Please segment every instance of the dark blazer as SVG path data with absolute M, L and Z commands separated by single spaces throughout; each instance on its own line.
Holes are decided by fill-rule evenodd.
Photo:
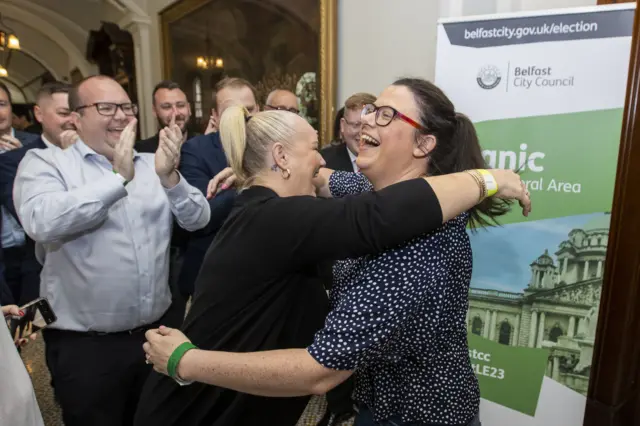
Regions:
M 374 254 L 441 226 L 442 215 L 438 201 L 430 186 L 421 178 L 389 186 L 381 191 L 340 198 L 324 199 L 309 196 L 279 197 L 273 190 L 255 185 L 237 196 L 235 207 L 208 250 L 197 282 L 193 303 L 181 329 L 200 349 L 236 352 L 247 352 L 306 347 L 312 343 L 315 333 L 323 326 L 328 309 L 328 300 L 317 268 L 318 262 Z M 171 378 L 152 371 L 142 393 L 134 425 L 176 426 L 185 424 L 197 426 L 268 425 L 294 425 L 306 407 L 309 397 L 273 398 L 255 396 L 201 383 L 181 387 Z
M 31 136 L 36 136 L 33 139 L 29 138 L 27 143 L 23 142 L 23 147 L 0 154 L 0 204 L 7 208 L 15 218 L 19 221 L 15 208 L 13 200 L 13 187 L 18 167 L 28 150 L 35 149 L 47 149 L 47 146 L 39 135 L 31 135 L 23 132 L 19 132 Z M 16 138 L 18 138 L 18 132 L 16 132 Z
M 149 138 L 141 140 L 136 143 L 135 148 L 137 152 L 146 153 L 154 153 L 157 151 L 159 144 L 159 133 L 156 133 L 155 135 Z M 186 141 L 199 135 L 200 134 L 194 133 L 189 133 L 188 131 Z
M 326 162 L 326 167 L 330 169 L 343 171 L 354 172 L 351 160 L 347 151 L 348 149 L 344 143 L 337 145 L 331 145 L 321 150 L 321 154 Z
M 15 207 L 13 197 L 13 188 L 19 164 L 30 149 L 46 149 L 48 148 L 40 136 L 21 132 L 23 147 L 0 154 L 0 204 L 6 208 L 10 214 L 14 216 L 18 223 L 20 223 Z M 23 284 L 21 300 L 14 300 L 15 304 L 29 301 L 38 295 L 39 289 L 39 282 L 37 278 L 43 266 L 37 260 L 35 254 L 35 242 L 27 235 L 25 235 L 25 254 L 21 264 L 22 271 L 25 276 L 33 277 L 33 281 L 29 281 L 29 284 Z M 4 277 L 4 265 L 2 265 L 3 273 L 3 283 L 5 282 Z M 19 132 L 16 132 L 16 138 L 20 139 L 18 136 Z M 24 135 L 28 135 L 25 139 Z M 8 290 L 8 285 L 5 284 Z
M 13 297 L 13 295 L 6 282 L 4 276 L 4 269 L 3 254 L 2 245 L 0 239 L 0 306 L 12 304 L 16 303 Z M 0 234 L 2 229 L 2 211 L 0 208 Z
M 183 264 L 178 282 L 183 295 L 193 295 L 195 281 L 198 274 L 205 254 L 217 232 L 224 222 L 232 208 L 235 197 L 235 190 L 228 190 L 221 193 L 209 200 L 211 215 L 209 223 L 204 229 L 191 233 L 184 256 Z M 228 166 L 226 158 L 217 132 L 206 135 L 197 136 L 191 139 L 182 147 L 179 171 L 190 184 L 198 189 L 206 196 L 207 187 L 210 180 L 221 171 Z
M 23 147 L 27 145 L 32 143 L 37 140 L 40 139 L 40 134 L 31 133 L 23 131 L 15 130 L 14 131 L 15 135 L 16 139 L 17 139 L 22 143 Z

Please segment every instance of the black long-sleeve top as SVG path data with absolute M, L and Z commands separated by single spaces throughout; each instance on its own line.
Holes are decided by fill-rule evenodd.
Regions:
M 442 214 L 439 203 L 430 185 L 421 178 L 393 185 L 380 191 L 328 200 L 307 196 L 281 197 L 268 188 L 257 186 L 247 189 L 238 196 L 233 210 L 208 250 L 197 280 L 193 304 L 182 327 L 183 332 L 201 349 L 237 352 L 248 352 L 292 348 L 304 348 L 312 343 L 314 334 L 322 327 L 328 311 L 327 297 L 318 267 L 319 262 L 359 256 L 378 252 L 441 226 Z M 168 377 L 153 372 L 143 391 L 136 418 L 136 425 L 202 425 L 210 426 L 295 425 L 310 397 L 280 398 L 259 397 L 200 383 L 182 387 Z

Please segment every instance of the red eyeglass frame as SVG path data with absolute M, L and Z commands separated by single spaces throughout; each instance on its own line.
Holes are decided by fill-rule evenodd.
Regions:
M 376 124 L 382 127 L 386 127 L 397 117 L 404 121 L 413 127 L 419 130 L 427 131 L 427 128 L 418 123 L 414 120 L 407 116 L 403 114 L 394 108 L 390 106 L 386 105 L 382 106 L 377 106 L 373 104 L 364 104 L 361 114 L 362 119 L 367 114 L 375 113 L 376 115 L 375 120 Z M 386 108 L 389 109 L 393 112 L 393 116 L 389 122 L 383 125 L 378 123 L 379 111 Z M 367 113 L 365 111 L 370 108 L 373 110 Z

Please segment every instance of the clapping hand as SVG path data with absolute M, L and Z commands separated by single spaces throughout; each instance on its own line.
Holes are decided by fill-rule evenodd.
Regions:
M 179 176 L 177 172 L 180 160 L 180 153 L 183 141 L 183 136 L 179 127 L 175 123 L 175 114 L 171 119 L 169 126 L 160 130 L 159 135 L 159 145 L 155 155 L 155 166 L 156 172 L 160 179 L 164 187 L 169 188 L 174 187 L 179 181 Z
M 121 134 L 118 142 L 115 147 L 113 163 L 113 169 L 128 181 L 131 181 L 134 177 L 135 172 L 134 170 L 133 151 L 136 135 L 136 125 L 137 121 L 134 117 L 127 125 Z
M 74 130 L 64 130 L 60 135 L 60 140 L 61 146 L 59 146 L 63 149 L 65 149 L 69 147 L 74 144 L 79 138 L 79 137 L 78 133 Z
M 218 130 L 218 124 L 215 116 L 213 112 L 213 110 L 207 126 L 207 127 L 204 133 L 205 135 L 219 131 Z
M 16 138 L 9 134 L 5 135 L 0 136 L 0 149 L 7 151 L 13 150 L 22 147 L 22 145 L 20 141 Z

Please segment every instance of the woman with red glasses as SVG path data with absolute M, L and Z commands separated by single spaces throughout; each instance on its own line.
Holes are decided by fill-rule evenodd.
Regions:
M 296 419 L 281 413 L 279 421 L 265 417 L 287 397 L 325 393 L 355 373 L 356 377 L 355 398 L 360 406 L 356 426 L 391 425 L 479 425 L 479 387 L 470 362 L 467 343 L 466 316 L 473 255 L 465 226 L 489 223 L 509 209 L 507 203 L 489 195 L 495 191 L 495 180 L 486 169 L 474 127 L 467 117 L 459 113 L 440 89 L 422 79 L 401 79 L 385 90 L 374 104 L 364 107 L 361 145 L 357 163 L 362 173 L 327 172 L 330 194 L 352 204 L 365 194 L 382 194 L 420 178 L 436 179 L 445 174 L 468 171 L 478 185 L 477 203 L 449 216 L 442 225 L 382 252 L 339 261 L 334 268 L 334 283 L 330 299 L 331 311 L 310 345 L 303 349 L 257 348 L 232 350 L 210 340 L 223 332 L 222 325 L 200 320 L 206 331 L 196 332 L 188 317 L 184 332 L 203 349 L 194 348 L 181 331 L 165 328 L 149 331 L 144 348 L 155 369 L 181 382 L 195 381 L 192 400 L 210 401 L 216 388 L 219 413 L 223 413 L 221 387 L 237 391 L 238 395 L 277 396 L 271 403 L 261 398 L 260 410 L 251 411 L 245 404 L 245 420 L 252 412 L 256 417 L 241 424 L 294 424 Z M 279 218 L 267 218 L 267 202 L 262 201 L 263 213 L 243 225 L 243 230 L 256 226 L 255 235 L 272 234 L 273 250 L 265 251 L 250 264 L 270 265 L 263 273 L 302 274 L 306 273 L 284 253 L 302 253 L 315 244 L 316 261 L 324 260 L 331 250 L 339 259 L 349 241 L 358 241 L 374 223 L 364 214 L 357 220 L 363 228 L 347 235 L 340 216 L 320 212 L 312 218 L 301 214 L 294 217 L 294 199 L 301 203 L 300 197 L 291 197 L 290 209 L 279 211 Z M 236 299 L 262 285 L 283 295 L 284 287 L 274 290 L 274 283 L 246 282 L 249 261 L 221 260 L 232 255 L 220 239 L 208 250 L 208 262 L 218 263 L 217 271 L 204 265 L 198 282 L 202 286 L 220 276 L 231 281 L 216 285 L 233 287 Z M 235 161 L 237 147 L 227 142 L 225 149 L 235 172 L 243 182 L 252 177 L 247 167 L 268 168 L 279 150 L 270 149 L 263 159 Z M 415 212 L 392 201 L 378 205 L 376 210 L 393 203 L 405 221 L 412 222 Z M 194 424 L 200 424 L 193 416 L 197 403 L 179 410 Z M 277 232 L 285 222 L 299 233 L 295 236 Z M 313 242 L 301 228 L 306 220 L 314 231 Z M 249 142 L 254 120 L 261 120 L 257 114 L 247 123 L 246 137 Z M 528 213 L 529 194 L 523 187 L 524 215 Z M 246 156 L 259 151 L 256 144 L 248 142 Z M 208 424 L 215 424 L 216 413 L 210 406 Z M 326 237 L 331 242 L 320 251 L 317 244 Z M 291 333 L 302 325 L 290 323 L 285 333 Z M 256 321 L 245 331 L 255 337 Z M 245 268 L 231 274 L 232 262 Z M 453 190 L 452 197 L 463 197 L 463 193 Z M 249 343 L 249 334 L 236 338 Z M 228 405 L 239 401 L 227 396 Z M 256 178 L 263 179 L 269 172 L 262 172 Z M 196 294 L 194 309 L 201 302 Z M 233 228 L 230 218 L 224 227 Z M 259 225 L 266 219 L 272 226 Z M 317 200 L 318 207 L 329 200 Z M 227 305 L 218 300 L 220 310 Z M 302 300 L 310 301 L 310 292 Z M 245 316 L 238 314 L 236 322 Z

